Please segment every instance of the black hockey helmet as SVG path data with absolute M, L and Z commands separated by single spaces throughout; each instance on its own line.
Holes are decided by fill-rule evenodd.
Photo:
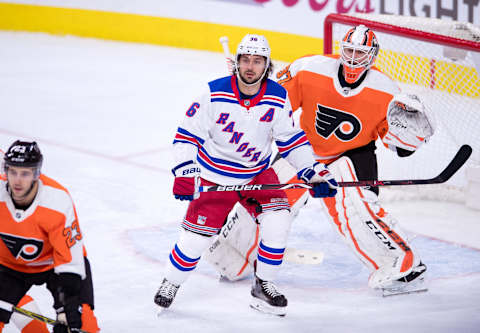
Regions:
M 5 174 L 9 166 L 28 167 L 34 168 L 35 177 L 39 176 L 43 160 L 43 156 L 36 142 L 29 142 L 17 140 L 9 147 L 7 151 L 4 155 L 3 167 Z

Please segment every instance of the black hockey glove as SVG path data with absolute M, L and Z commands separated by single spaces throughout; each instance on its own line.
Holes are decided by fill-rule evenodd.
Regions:
M 81 303 L 79 297 L 79 292 L 81 288 L 81 279 L 79 275 L 71 273 L 60 273 L 58 279 L 58 299 L 60 306 L 56 311 L 57 313 L 57 320 L 65 324 L 55 324 L 53 332 L 58 333 L 78 332 L 82 326 L 81 311 Z

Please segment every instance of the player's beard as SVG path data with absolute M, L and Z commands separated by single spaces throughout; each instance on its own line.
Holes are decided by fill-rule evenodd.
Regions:
M 240 76 L 242 80 L 242 81 L 248 84 L 250 84 L 258 82 L 260 80 L 262 73 L 255 75 L 256 73 L 252 71 L 246 71 L 245 74 L 249 73 L 253 73 L 254 75 L 253 77 L 249 79 L 244 75 L 241 73 L 240 72 Z
M 20 202 L 28 198 L 28 197 L 32 192 L 34 189 L 37 182 L 36 180 L 35 180 L 31 182 L 30 186 L 26 187 L 25 189 L 19 190 L 15 190 L 9 184 L 12 199 L 16 202 Z

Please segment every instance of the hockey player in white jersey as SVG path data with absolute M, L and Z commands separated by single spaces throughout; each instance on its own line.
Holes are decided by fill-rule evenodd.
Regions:
M 256 271 L 251 291 L 253 308 L 266 312 L 282 316 L 286 314 L 287 300 L 273 283 L 281 264 L 291 222 L 287 197 L 284 191 L 254 191 L 198 193 L 198 185 L 230 185 L 272 183 L 280 183 L 270 166 L 273 140 L 281 155 L 295 167 L 299 178 L 314 185 L 311 194 L 316 197 L 335 196 L 337 183 L 324 165 L 316 162 L 304 132 L 294 125 L 289 97 L 285 89 L 267 77 L 272 71 L 269 45 L 264 36 L 248 34 L 242 40 L 237 49 L 233 75 L 209 82 L 206 90 L 188 109 L 174 139 L 174 156 L 176 164 L 172 171 L 175 177 L 173 191 L 175 198 L 182 200 L 191 200 L 182 224 L 182 231 L 169 256 L 163 281 L 154 298 L 155 303 L 162 308 L 170 307 L 177 291 L 197 265 L 202 254 L 212 242 L 212 237 L 219 233 L 232 207 L 239 201 L 260 224 L 260 237 Z
M 411 155 L 433 135 L 435 126 L 431 115 L 417 96 L 401 93 L 397 84 L 373 66 L 380 47 L 373 31 L 364 26 L 359 26 L 349 30 L 341 43 L 341 55 L 316 55 L 299 58 L 277 74 L 278 82 L 287 89 L 294 112 L 301 109 L 300 124 L 313 148 L 318 162 L 326 163 L 335 177 L 343 181 L 374 180 L 378 178 L 375 140 L 381 139 L 384 145 L 401 157 Z M 419 254 L 410 243 L 395 218 L 384 209 L 378 198 L 379 188 L 341 188 L 335 198 L 321 199 L 328 217 L 335 229 L 356 255 L 372 271 L 367 284 L 372 288 L 382 290 L 384 295 L 426 289 L 422 284 L 427 266 L 421 262 Z M 243 232 L 239 230 L 226 238 L 219 237 L 219 244 L 208 254 L 214 256 L 216 267 L 226 276 L 241 277 L 244 271 L 224 272 L 235 267 L 231 263 L 227 266 L 221 253 L 223 248 L 232 247 L 245 258 L 250 257 L 252 246 Z M 276 162 L 273 167 L 282 182 L 287 182 L 294 173 Z M 248 229 L 254 221 L 237 208 L 237 222 L 237 230 L 243 225 Z M 301 191 L 296 198 L 288 192 L 290 204 L 297 202 L 301 203 L 305 200 Z M 245 222 L 240 220 L 245 217 Z

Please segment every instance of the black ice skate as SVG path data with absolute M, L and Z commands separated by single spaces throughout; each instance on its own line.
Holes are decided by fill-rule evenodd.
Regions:
M 278 292 L 275 285 L 271 282 L 262 280 L 255 276 L 255 280 L 251 291 L 252 299 L 250 305 L 253 308 L 262 312 L 263 312 L 280 316 L 286 316 L 286 309 L 288 302 L 284 295 Z
M 386 288 L 383 288 L 383 297 L 389 296 L 414 293 L 423 292 L 429 291 L 424 281 L 426 269 L 426 265 L 420 262 L 421 263 L 414 268 L 411 273 L 393 282 L 392 285 Z
M 167 308 L 171 305 L 180 286 L 174 284 L 169 282 L 165 277 L 159 289 L 155 295 L 154 300 L 155 304 L 156 304 L 162 308 Z

